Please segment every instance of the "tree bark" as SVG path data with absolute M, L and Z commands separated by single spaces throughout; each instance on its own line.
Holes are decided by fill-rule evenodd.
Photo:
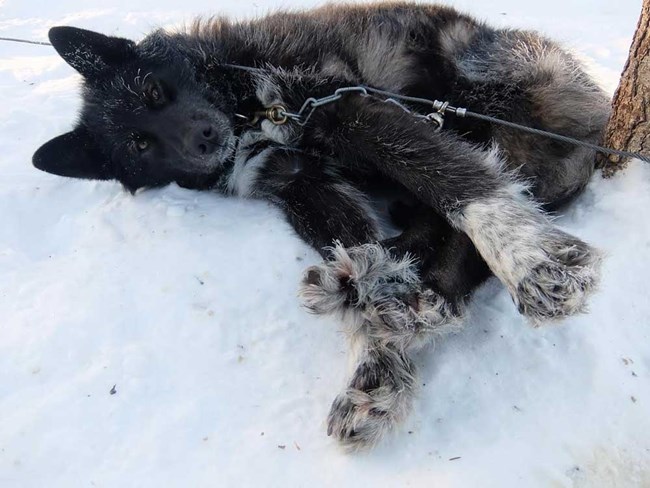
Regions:
M 614 96 L 612 113 L 605 131 L 603 143 L 605 147 L 650 155 L 650 0 L 643 0 L 642 11 L 619 86 Z M 616 156 L 599 156 L 599 162 L 605 176 L 611 176 L 616 172 L 625 167 L 628 161 L 624 157 Z

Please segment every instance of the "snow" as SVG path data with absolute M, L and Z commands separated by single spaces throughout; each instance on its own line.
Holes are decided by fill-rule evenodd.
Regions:
M 650 486 L 650 349 L 648 333 L 650 302 L 645 278 L 650 275 L 650 166 L 637 163 L 611 181 L 595 177 L 585 193 L 557 223 L 606 252 L 601 291 L 591 300 L 591 313 L 546 328 L 532 329 L 514 308 L 504 288 L 494 279 L 477 292 L 466 328 L 420 356 L 422 391 L 412 415 L 402 429 L 369 454 L 345 455 L 326 434 L 325 419 L 332 399 L 346 383 L 346 347 L 340 323 L 306 314 L 294 296 L 303 268 L 318 261 L 317 254 L 300 241 L 272 206 L 171 187 L 128 195 L 115 183 L 68 180 L 32 169 L 30 156 L 41 143 L 71 127 L 79 104 L 78 78 L 48 47 L 0 43 L 0 420 L 0 487 L 77 487 L 353 486 L 518 487 L 613 487 Z M 453 4 L 495 24 L 541 29 L 577 50 L 606 88 L 613 90 L 624 62 L 642 2 L 601 0 L 550 0 L 543 2 L 457 0 Z M 241 17 L 262 14 L 278 7 L 309 6 L 315 2 L 260 0 L 255 3 L 222 1 L 210 11 L 202 1 L 141 0 L 63 1 L 44 3 L 4 0 L 0 2 L 0 36 L 45 40 L 50 25 L 69 24 L 137 38 L 156 26 L 178 24 L 199 13 L 220 12 Z

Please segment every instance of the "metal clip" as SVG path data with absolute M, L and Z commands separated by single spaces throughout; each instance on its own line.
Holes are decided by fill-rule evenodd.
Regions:
M 433 107 L 436 111 L 426 115 L 425 118 L 436 125 L 435 131 L 438 131 L 442 129 L 444 124 L 444 113 L 448 110 L 449 106 L 449 101 L 441 102 L 436 99 L 433 103 Z
M 288 119 L 287 110 L 284 106 L 280 105 L 274 105 L 267 108 L 265 114 L 266 118 L 275 125 L 282 125 L 286 123 Z
M 434 124 L 435 126 L 434 130 L 437 131 L 441 130 L 444 124 L 444 118 L 442 113 L 440 112 L 433 112 L 431 113 L 430 113 L 425 116 L 426 120 Z
M 277 104 L 269 107 L 262 111 L 258 111 L 254 113 L 252 119 L 238 114 L 235 115 L 247 121 L 249 125 L 254 126 L 260 123 L 262 119 L 266 119 L 275 125 L 281 125 L 287 122 L 289 115 L 286 108 L 282 105 Z

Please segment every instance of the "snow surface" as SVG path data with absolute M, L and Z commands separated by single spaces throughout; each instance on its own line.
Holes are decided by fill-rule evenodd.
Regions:
M 170 187 L 129 196 L 115 183 L 68 180 L 32 169 L 30 156 L 41 143 L 71 127 L 79 104 L 78 77 L 48 47 L 0 43 L 0 487 L 153 487 L 292 486 L 555 487 L 650 487 L 650 346 L 647 335 L 650 310 L 646 279 L 650 274 L 650 166 L 637 163 L 611 181 L 595 177 L 583 197 L 558 221 L 562 227 L 607 251 L 601 292 L 592 300 L 591 313 L 547 328 L 532 329 L 515 310 L 504 288 L 494 279 L 477 292 L 466 329 L 420 357 L 422 390 L 414 412 L 404 428 L 371 453 L 345 456 L 325 433 L 325 419 L 331 401 L 346 382 L 346 350 L 340 324 L 305 313 L 294 296 L 303 268 L 318 261 L 317 254 L 300 241 L 274 208 L 262 202 L 244 201 Z M 615 89 L 640 9 L 640 0 L 549 0 L 542 2 L 460 0 L 452 3 L 495 24 L 538 28 L 576 48 L 608 90 Z M 180 23 L 198 13 L 220 12 L 241 17 L 263 14 L 275 8 L 314 5 L 311 1 L 222 2 L 210 9 L 200 0 L 124 0 L 35 2 L 0 0 L 0 35 L 45 40 L 48 26 L 70 24 L 136 38 L 155 27 Z

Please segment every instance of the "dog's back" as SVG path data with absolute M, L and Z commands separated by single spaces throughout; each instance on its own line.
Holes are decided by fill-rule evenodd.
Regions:
M 610 111 L 609 98 L 585 73 L 576 58 L 555 43 L 533 32 L 508 29 L 494 29 L 449 7 L 434 5 L 416 5 L 405 3 L 384 3 L 377 5 L 331 5 L 310 11 L 277 13 L 251 22 L 232 22 L 222 18 L 199 22 L 181 36 L 183 42 L 195 43 L 203 49 L 217 53 L 218 58 L 246 66 L 262 66 L 266 64 L 282 68 L 310 68 L 323 77 L 332 77 L 350 84 L 364 84 L 390 91 L 433 99 L 446 100 L 454 105 L 594 143 L 598 142 Z M 581 190 L 593 171 L 595 152 L 542 138 L 467 120 L 448 119 L 446 125 L 473 141 L 486 144 L 495 141 L 506 156 L 506 161 L 528 179 L 537 198 L 549 206 L 565 201 Z

